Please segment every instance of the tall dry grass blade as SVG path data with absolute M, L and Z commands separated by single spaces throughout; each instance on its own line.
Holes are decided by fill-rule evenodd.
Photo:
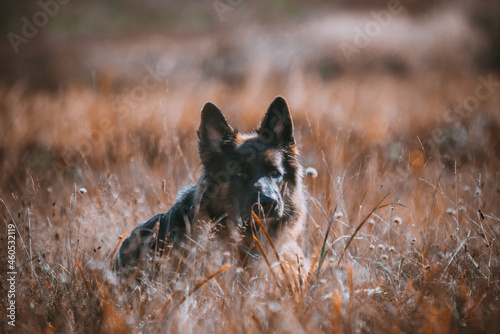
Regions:
M 183 297 L 180 301 L 177 306 L 181 305 L 185 301 L 187 297 L 191 296 L 205 284 L 231 267 L 231 265 L 227 265 L 220 268 L 215 272 L 211 274 L 206 277 L 195 286 L 192 291 L 190 291 L 188 295 Z M 178 288 L 164 304 L 161 309 L 147 317 L 148 320 L 156 318 L 159 315 L 165 312 L 168 308 L 177 295 L 183 290 Z M 137 332 L 143 327 L 141 326 L 135 330 Z M 143 324 L 147 323 L 145 321 Z
M 182 259 L 180 257 L 175 273 L 175 277 L 178 277 L 180 272 L 182 263 Z
M 317 277 L 319 277 L 321 268 L 323 263 L 326 256 L 325 247 L 326 249 L 326 244 L 329 234 L 335 215 L 337 208 L 337 204 L 329 221 L 328 227 L 323 242 L 320 255 L 320 261 L 319 261 L 317 273 Z
M 415 211 L 414 209 L 405 205 L 401 203 L 392 203 L 393 202 L 383 205 L 381 205 L 377 208 L 379 209 L 387 207 L 392 207 L 399 206 L 409 210 Z
M 275 281 L 281 289 L 281 285 L 280 282 L 276 276 L 275 272 L 272 269 L 271 264 L 260 242 L 253 232 L 253 229 L 252 232 L 252 236 L 255 242 L 265 261 Z
M 371 215 L 378 209 L 381 204 L 391 193 L 390 191 L 365 217 L 362 221 L 358 226 L 353 234 L 349 239 L 346 245 L 343 250 L 338 262 L 339 266 L 341 262 L 347 249 L 354 238 L 359 231 L 366 222 Z
M 451 257 L 450 258 L 442 273 L 441 278 L 442 279 L 446 273 L 448 269 L 448 268 L 451 264 L 456 256 L 464 246 L 465 244 L 469 239 L 471 231 L 469 230 L 467 235 L 466 237 L 455 251 Z
M 188 297 L 190 297 L 192 295 L 206 283 L 230 268 L 231 268 L 231 265 L 227 265 L 220 268 L 215 272 L 207 276 L 194 287 L 193 290 L 191 290 L 187 296 Z M 185 296 L 179 304 L 181 304 L 185 301 L 186 297 Z
M 124 239 L 129 236 L 132 232 L 129 232 L 121 236 L 110 257 L 110 269 L 112 268 L 114 259 L 117 252 Z
M 435 188 L 435 190 L 433 194 L 433 198 L 430 209 L 429 218 L 427 222 L 427 228 L 429 228 L 431 226 L 432 218 L 433 217 L 436 200 L 436 196 L 438 191 L 439 184 L 442 176 L 446 168 L 443 166 L 441 171 L 438 177 L 437 182 Z
M 93 293 L 89 283 L 85 276 L 82 268 L 78 260 L 77 259 L 76 254 L 73 252 L 72 254 L 77 267 L 79 272 L 83 279 L 84 283 L 85 286 L 88 291 L 89 295 L 91 295 L 91 297 Z
M 355 296 L 354 282 L 353 275 L 353 268 L 352 263 L 350 266 L 349 264 L 348 279 L 347 277 L 350 298 L 350 302 L 346 303 L 346 322 L 350 322 L 350 320 L 352 317 L 351 310 L 352 312 L 352 306 Z
M 31 259 L 28 249 L 20 232 L 17 224 L 13 217 L 11 212 L 9 208 L 5 202 L 2 198 L 0 198 L 0 202 L 2 202 L 9 215 L 17 233 L 21 241 L 21 243 L 24 249 L 25 249 L 26 255 L 29 258 L 27 259 Z M 4 219 L 5 224 L 8 225 L 6 220 Z
M 282 261 L 281 260 L 278 252 L 267 230 L 259 218 L 255 213 L 253 210 L 251 212 L 253 217 L 258 224 L 262 230 L 272 249 L 279 263 L 282 272 L 291 293 L 293 294 L 293 288 L 286 271 Z
M 298 281 L 295 272 L 292 267 L 292 264 L 288 262 L 287 264 L 291 273 L 293 281 L 295 288 L 296 291 L 300 291 Z
M 263 256 L 264 259 L 268 267 L 271 269 L 271 265 L 269 260 L 261 244 L 255 235 L 252 233 L 253 238 L 256 244 L 259 249 L 259 250 Z M 275 273 L 272 270 L 270 271 L 273 273 Z
M 297 259 L 297 263 L 298 277 L 300 287 L 304 286 L 303 285 L 302 276 L 301 268 L 300 259 L 298 254 L 296 254 Z
M 182 291 L 180 290 L 176 290 L 171 296 L 165 303 L 158 313 L 157 314 L 160 314 L 165 312 L 168 308 L 171 303 L 177 295 L 178 294 Z M 155 315 L 156 317 L 156 314 L 151 317 L 154 318 Z
M 338 290 L 333 292 L 332 299 L 332 307 L 330 315 L 331 314 L 329 318 L 330 318 L 331 326 L 332 330 L 331 333 L 342 333 L 341 326 L 343 318 L 342 315 L 342 308 L 343 300 L 341 291 Z
M 149 320 L 153 320 L 154 319 L 159 315 L 163 313 L 167 310 L 169 306 L 176 296 L 178 294 L 182 291 L 177 289 L 165 303 L 160 310 L 158 310 L 155 312 L 144 318 L 144 319 L 140 325 L 131 333 L 135 333 L 133 334 L 140 332 L 141 329 L 149 323 Z
M 312 260 L 309 272 L 308 273 L 302 292 L 304 294 L 312 278 L 312 275 L 313 269 L 316 263 L 322 248 L 323 247 L 319 246 L 317 251 L 316 251 L 315 255 Z
M 421 254 L 422 268 L 424 281 L 427 277 L 426 275 L 425 264 L 424 251 L 425 251 L 423 247 L 422 248 Z

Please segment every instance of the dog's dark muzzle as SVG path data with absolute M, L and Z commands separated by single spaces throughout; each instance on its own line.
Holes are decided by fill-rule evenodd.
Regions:
M 264 218 L 275 218 L 279 216 L 278 203 L 279 205 L 278 199 L 272 196 L 264 194 L 260 194 L 258 200 L 253 207 L 254 212 Z

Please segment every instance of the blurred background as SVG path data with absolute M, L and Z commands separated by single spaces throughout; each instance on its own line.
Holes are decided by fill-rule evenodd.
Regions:
M 427 0 L 419 1 L 399 0 L 313 1 L 277 0 L 268 1 L 216 0 L 182 2 L 165 0 L 151 0 L 61 1 L 44 0 L 40 1 L 1 1 L 0 33 L 6 37 L 1 40 L 0 63 L 0 81 L 6 85 L 22 84 L 32 89 L 58 90 L 72 82 L 91 86 L 104 77 L 110 81 L 110 88 L 114 90 L 139 83 L 148 67 L 168 76 L 172 84 L 212 79 L 237 88 L 257 75 L 275 75 L 285 81 L 287 75 L 299 71 L 329 81 L 350 73 L 366 75 L 375 72 L 404 75 L 422 71 L 451 69 L 460 72 L 478 68 L 498 69 L 500 65 L 500 4 L 493 0 Z

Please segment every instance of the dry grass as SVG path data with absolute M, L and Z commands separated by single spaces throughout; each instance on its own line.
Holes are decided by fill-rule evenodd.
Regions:
M 125 113 L 112 107 L 114 95 L 103 80 L 96 90 L 72 85 L 59 93 L 25 93 L 21 86 L 0 89 L 1 144 L 0 211 L 2 218 L 1 235 L 5 237 L 8 223 L 17 225 L 17 328 L 22 332 L 66 333 L 121 332 L 139 333 L 160 332 L 386 332 L 498 332 L 500 304 L 499 231 L 500 227 L 499 136 L 500 95 L 497 90 L 467 117 L 454 116 L 456 123 L 443 116 L 449 106 L 473 93 L 479 82 L 474 74 L 463 75 L 434 73 L 394 77 L 378 73 L 363 77 L 345 75 L 327 83 L 313 76 L 284 80 L 266 76 L 264 81 L 235 89 L 217 82 L 149 91 L 148 96 Z M 195 133 L 201 107 L 208 99 L 217 103 L 242 132 L 257 124 L 274 95 L 286 96 L 294 115 L 302 164 L 318 169 L 318 178 L 305 178 L 310 194 L 307 230 L 302 241 L 313 270 L 304 283 L 300 274 L 310 269 L 293 263 L 277 268 L 264 236 L 258 236 L 272 269 L 265 265 L 253 274 L 236 267 L 229 254 L 218 254 L 209 235 L 196 243 L 184 271 L 178 264 L 159 260 L 160 274 L 153 280 L 119 282 L 110 270 L 110 257 L 120 236 L 141 222 L 170 207 L 178 190 L 195 180 L 200 172 Z M 6 289 L 2 280 L 0 294 L 3 330 L 9 329 L 5 323 Z M 438 142 L 431 137 L 439 130 L 445 135 Z M 2 255 L 0 267 L 6 268 L 6 258 Z M 2 236 L 2 253 L 7 241 Z M 376 205 L 390 192 L 382 205 Z

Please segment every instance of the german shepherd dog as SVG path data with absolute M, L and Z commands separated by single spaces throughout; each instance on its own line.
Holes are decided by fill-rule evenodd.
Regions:
M 202 222 L 208 222 L 213 226 L 218 226 L 215 234 L 222 244 L 237 246 L 237 257 L 244 268 L 249 254 L 253 259 L 257 253 L 252 234 L 259 228 L 253 219 L 252 211 L 259 214 L 261 221 L 286 261 L 296 264 L 302 253 L 297 241 L 304 224 L 305 208 L 304 192 L 302 179 L 303 173 L 302 168 L 298 162 L 293 123 L 287 102 L 281 97 L 277 97 L 270 105 L 257 132 L 250 134 L 241 134 L 232 128 L 217 106 L 209 102 L 202 109 L 200 126 L 197 132 L 199 139 L 199 155 L 201 160 L 203 173 L 198 182 L 181 191 L 174 205 L 167 213 L 159 214 L 134 229 L 123 241 L 114 259 L 113 268 L 127 277 L 144 260 L 164 254 L 166 250 L 187 248 L 188 243 L 196 242 L 195 232 Z

